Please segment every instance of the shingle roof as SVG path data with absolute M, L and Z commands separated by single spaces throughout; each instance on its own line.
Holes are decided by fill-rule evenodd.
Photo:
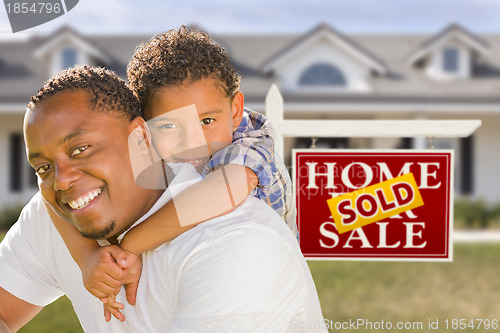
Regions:
M 272 63 L 277 60 L 282 56 L 285 55 L 293 49 L 310 38 L 322 31 L 329 33 L 339 39 L 349 47 L 359 54 L 363 56 L 380 70 L 384 72 L 385 67 L 382 61 L 375 56 L 352 39 L 342 34 L 334 29 L 330 26 L 326 24 L 322 23 L 308 33 L 300 37 L 281 50 L 277 53 L 272 55 L 272 57 L 266 61 L 264 67 L 268 67 Z
M 477 40 L 488 44 L 488 63 L 476 64 L 473 69 L 474 75 L 471 79 L 443 82 L 434 80 L 426 76 L 420 69 L 410 66 L 407 61 L 413 52 L 433 38 L 431 35 L 409 35 L 393 34 L 363 35 L 357 34 L 347 36 L 350 43 L 387 67 L 388 75 L 371 77 L 369 82 L 372 87 L 372 92 L 367 94 L 346 94 L 300 96 L 301 100 L 322 101 L 334 102 L 339 101 L 367 101 L 371 100 L 386 101 L 411 100 L 440 101 L 446 100 L 453 101 L 473 100 L 482 101 L 500 101 L 500 35 L 488 35 L 474 36 Z M 248 101 L 263 102 L 270 85 L 276 81 L 274 77 L 264 73 L 263 68 L 266 63 L 295 42 L 301 39 L 304 35 L 292 34 L 256 35 L 212 34 L 213 38 L 227 49 L 236 68 L 243 74 L 242 89 Z M 35 36 L 24 42 L 0 41 L 0 103 L 10 102 L 26 103 L 31 95 L 36 92 L 48 77 L 48 64 L 33 56 L 34 51 L 54 36 Z M 84 37 L 87 42 L 106 53 L 113 62 L 108 66 L 119 75 L 125 78 L 126 66 L 137 45 L 148 40 L 153 35 L 88 35 Z M 292 102 L 300 97 L 289 95 L 286 100 Z

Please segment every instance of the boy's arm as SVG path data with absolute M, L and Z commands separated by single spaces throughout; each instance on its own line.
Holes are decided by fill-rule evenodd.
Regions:
M 246 109 L 243 121 L 233 135 L 233 143 L 215 153 L 203 170 L 204 180 L 193 185 L 177 195 L 175 201 L 170 201 L 142 223 L 131 229 L 125 236 L 120 245 L 123 249 L 136 254 L 155 248 L 165 242 L 169 241 L 201 222 L 224 214 L 236 208 L 250 193 L 260 199 L 266 197 L 270 194 L 271 184 L 277 172 L 274 153 L 274 131 L 264 116 Z M 231 190 L 233 202 L 228 194 L 228 185 Z M 243 170 L 247 177 L 241 176 Z
M 93 295 L 101 299 L 117 293 L 120 289 L 122 284 L 121 281 L 127 272 L 117 265 L 114 258 L 118 256 L 119 251 L 112 247 L 101 247 L 95 240 L 83 237 L 76 228 L 55 213 L 55 211 L 44 201 L 45 207 L 54 225 L 58 231 L 70 253 L 82 272 L 82 278 L 85 288 Z
M 88 255 L 100 247 L 95 240 L 83 237 L 77 229 L 69 223 L 55 213 L 53 209 L 45 202 L 44 203 L 47 211 L 54 225 L 64 241 L 71 255 L 77 264 L 82 268 L 82 264 L 85 260 Z
M 223 215 L 231 211 L 241 204 L 258 183 L 257 177 L 253 171 L 241 165 L 229 164 L 218 167 L 201 181 L 192 185 L 177 195 L 146 220 L 133 228 L 125 235 L 120 245 L 121 249 L 137 254 L 153 249 L 166 242 L 171 240 L 199 223 L 218 216 Z

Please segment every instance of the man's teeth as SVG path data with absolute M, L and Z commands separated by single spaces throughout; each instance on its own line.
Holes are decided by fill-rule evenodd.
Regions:
M 72 209 L 76 210 L 84 208 L 86 206 L 102 192 L 101 188 L 96 190 L 92 191 L 74 201 L 68 202 L 68 204 Z

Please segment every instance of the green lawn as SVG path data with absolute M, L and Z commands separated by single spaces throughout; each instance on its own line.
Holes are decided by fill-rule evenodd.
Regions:
M 310 261 L 309 265 L 315 281 L 322 306 L 324 317 L 332 322 L 346 322 L 362 319 L 374 323 L 383 321 L 395 324 L 399 322 L 421 322 L 424 328 L 420 330 L 397 330 L 401 332 L 429 332 L 427 326 L 430 320 L 439 320 L 439 329 L 432 332 L 449 332 L 458 330 L 446 329 L 444 320 L 448 319 L 450 324 L 453 319 L 466 319 L 468 324 L 471 319 L 500 319 L 500 244 L 460 244 L 455 246 L 454 263 L 368 262 Z M 46 308 L 33 320 L 18 332 L 24 333 L 31 332 L 41 333 L 48 332 L 82 332 L 69 302 L 66 298 L 62 298 Z M 363 327 L 357 330 L 340 330 L 344 332 L 383 332 L 388 330 L 370 330 Z M 466 329 L 459 332 L 490 332 L 499 330 Z
M 31 321 L 17 332 L 22 333 L 68 333 L 83 332 L 79 322 L 73 310 L 71 303 L 66 296 L 60 298 L 55 302 L 46 307 Z M 102 320 L 104 320 L 103 316 Z
M 325 318 L 335 322 L 363 319 L 373 322 L 389 321 L 395 324 L 399 322 L 422 322 L 424 326 L 423 332 L 428 332 L 427 326 L 430 320 L 439 319 L 440 329 L 432 332 L 447 332 L 444 321 L 448 319 L 450 324 L 453 319 L 466 319 L 468 324 L 473 319 L 500 319 L 500 244 L 460 244 L 455 246 L 454 262 L 450 263 L 369 262 L 324 262 L 310 261 L 309 265 L 315 280 Z M 459 332 L 489 332 L 493 330 L 466 329 Z M 381 330 L 344 330 L 348 332 L 381 332 Z

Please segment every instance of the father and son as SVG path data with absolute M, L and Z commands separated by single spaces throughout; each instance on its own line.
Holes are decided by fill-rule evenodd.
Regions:
M 129 85 L 106 69 L 81 66 L 68 69 L 49 79 L 28 104 L 24 124 L 28 160 L 38 176 L 39 191 L 24 208 L 17 223 L 10 229 L 0 246 L 0 332 L 16 331 L 35 316 L 42 308 L 64 294 L 68 295 L 85 332 L 288 332 L 294 322 L 307 331 L 326 332 L 314 282 L 298 246 L 291 183 L 286 168 L 274 152 L 273 131 L 265 117 L 244 107 L 244 96 L 239 90 L 240 78 L 234 70 L 225 51 L 204 33 L 183 27 L 155 36 L 137 49 L 127 69 Z

